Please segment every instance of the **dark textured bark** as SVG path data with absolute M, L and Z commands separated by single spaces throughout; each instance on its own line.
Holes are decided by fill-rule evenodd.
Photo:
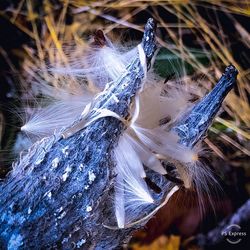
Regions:
M 208 248 L 210 246 L 217 246 L 224 241 L 225 243 L 227 238 L 229 241 L 227 245 L 230 246 L 230 243 L 233 248 L 234 250 L 238 246 L 237 250 L 238 249 L 243 249 L 238 245 L 236 245 L 242 241 L 250 240 L 249 239 L 248 232 L 245 231 L 244 226 L 249 223 L 250 219 L 250 199 L 245 202 L 233 215 L 227 218 L 220 222 L 218 226 L 210 231 L 206 234 L 201 234 L 197 235 L 193 241 L 200 246 L 204 248 Z M 230 236 L 230 232 L 241 232 L 241 234 L 237 234 L 240 236 Z M 231 244 L 230 241 L 232 242 Z
M 106 228 L 102 224 L 116 225 L 112 197 L 113 197 L 114 171 L 115 163 L 113 159 L 112 150 L 117 144 L 120 135 L 126 128 L 122 122 L 112 117 L 105 117 L 99 119 L 67 138 L 62 138 L 61 133 L 56 134 L 33 145 L 29 152 L 13 165 L 13 170 L 5 181 L 0 185 L 0 244 L 3 249 L 72 249 L 76 248 L 83 249 L 116 249 L 128 240 L 134 230 L 141 225 L 126 229 L 113 230 Z M 130 104 L 140 87 L 144 76 L 144 72 L 139 60 L 138 58 L 129 65 L 127 74 L 120 77 L 115 88 L 109 87 L 108 91 L 99 96 L 93 104 L 92 109 L 103 107 L 115 112 L 124 118 L 128 117 Z M 209 109 L 198 109 L 208 113 L 199 113 L 199 120 L 202 114 L 207 115 L 207 125 L 201 128 L 204 133 L 221 104 L 227 92 L 223 87 L 215 90 L 222 95 L 213 95 L 209 98 L 204 98 L 197 106 L 202 107 L 214 102 L 217 109 L 214 113 Z M 145 28 L 142 46 L 145 51 L 148 68 L 155 49 L 155 40 L 154 36 L 155 24 L 150 18 Z M 144 210 L 135 211 L 139 218 L 153 210 L 167 193 L 168 180 L 162 180 L 158 174 L 149 171 L 148 177 L 160 186 L 162 193 L 154 195 L 155 203 Z M 191 140 L 200 138 L 200 131 L 196 133 L 197 124 L 194 123 L 195 117 L 192 112 L 192 120 L 186 119 L 186 123 L 190 123 L 189 129 L 195 129 L 196 137 L 192 134 L 191 139 L 184 138 L 180 132 L 181 143 L 189 145 Z M 221 80 L 225 85 L 235 81 L 237 72 L 234 67 L 230 66 Z M 111 101 L 106 103 L 107 99 L 113 95 L 117 96 L 119 102 Z M 89 114 L 94 116 L 94 110 Z M 178 123 L 175 128 L 178 132 Z

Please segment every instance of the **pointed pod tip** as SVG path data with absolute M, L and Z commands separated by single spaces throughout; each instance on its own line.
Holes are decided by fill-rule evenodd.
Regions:
M 218 82 L 212 90 L 198 102 L 192 107 L 192 109 L 187 111 L 187 114 L 183 114 L 183 115 L 176 123 L 173 129 L 180 136 L 180 140 L 181 144 L 188 146 L 192 148 L 197 142 L 203 140 L 206 133 L 208 129 L 211 125 L 215 116 L 216 116 L 221 107 L 223 101 L 227 95 L 229 91 L 233 88 L 236 83 L 236 79 L 238 71 L 233 64 L 227 66 L 224 72 Z M 193 160 L 195 160 L 195 155 Z
M 155 30 L 157 25 L 156 24 L 155 20 L 153 18 L 149 18 L 147 21 L 145 29 L 147 27 L 153 30 Z
M 232 77 L 236 78 L 238 74 L 238 70 L 236 68 L 233 64 L 231 64 L 227 66 L 224 72 L 224 76 L 225 75 L 230 78 L 234 78 Z
M 96 30 L 93 35 L 93 39 L 94 41 L 90 44 L 95 47 L 100 47 L 100 48 L 105 46 L 106 44 L 107 46 L 107 41 L 105 35 L 103 31 L 99 29 L 100 30 Z
M 142 46 L 146 56 L 147 64 L 148 69 L 149 69 L 151 60 L 153 56 L 156 49 L 156 40 L 155 36 L 156 28 L 156 23 L 153 18 L 149 18 L 145 26 L 144 33 L 142 40 Z

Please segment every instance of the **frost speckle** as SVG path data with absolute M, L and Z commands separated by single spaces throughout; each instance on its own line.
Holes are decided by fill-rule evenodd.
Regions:
M 52 167 L 53 169 L 57 168 L 60 160 L 57 156 L 52 162 Z
M 68 238 L 64 238 L 62 241 L 62 244 L 66 243 L 70 240 Z
M 59 212 L 57 213 L 60 213 L 63 209 L 63 207 L 61 207 L 55 211 Z
M 39 158 L 41 159 L 37 159 L 37 162 L 36 160 L 35 165 L 39 165 L 41 162 L 42 164 L 43 158 Z
M 112 94 L 112 96 L 115 102 L 118 103 L 119 103 L 119 100 L 116 95 Z
M 8 243 L 7 249 L 11 249 L 9 250 L 15 249 L 19 249 L 19 247 L 23 245 L 22 239 L 23 240 L 22 236 L 19 234 L 12 234 L 12 235 Z
M 62 180 L 65 181 L 66 181 L 68 177 L 68 173 L 67 172 L 62 175 Z
M 52 196 L 52 195 L 51 191 L 49 191 L 45 193 L 44 196 L 47 196 L 50 200 Z
M 84 188 L 86 190 L 90 189 L 89 188 L 89 185 L 85 185 Z
M 66 156 L 70 155 L 69 154 L 69 146 L 67 146 L 62 149 L 62 153 Z
M 87 206 L 86 209 L 87 212 L 91 212 L 92 211 L 92 207 L 91 206 Z
M 67 166 L 67 168 L 65 170 L 64 174 L 62 176 L 62 180 L 65 181 L 66 181 L 69 175 L 69 174 L 72 170 L 71 166 Z
M 76 244 L 76 247 L 79 248 L 85 243 L 86 243 L 86 240 L 84 239 L 79 240 Z
M 28 214 L 31 214 L 32 211 L 30 207 L 28 209 Z
M 81 163 L 79 166 L 80 171 L 83 171 L 84 169 L 84 165 Z
M 65 210 L 63 213 L 62 212 L 60 216 L 58 216 L 58 219 L 62 219 L 66 214 Z
M 89 177 L 89 180 L 90 184 L 95 180 L 96 176 L 93 171 L 94 170 L 90 170 L 88 173 Z

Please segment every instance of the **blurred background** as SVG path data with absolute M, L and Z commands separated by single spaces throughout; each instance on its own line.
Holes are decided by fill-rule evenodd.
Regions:
M 222 188 L 212 195 L 213 207 L 208 206 L 205 212 L 200 216 L 196 193 L 189 191 L 181 191 L 146 225 L 145 229 L 137 232 L 125 248 L 134 249 L 245 249 L 249 248 L 249 239 L 245 238 L 237 245 L 230 244 L 224 239 L 219 239 L 213 244 L 199 240 L 201 236 L 206 239 L 210 231 L 217 228 L 220 222 L 228 220 L 248 200 L 250 191 L 250 112 L 249 99 L 250 87 L 249 83 L 250 75 L 250 35 L 249 30 L 250 2 L 242 0 L 224 0 L 198 1 L 180 0 L 164 1 L 146 0 L 90 1 L 70 0 L 66 1 L 54 0 L 37 1 L 33 0 L 0 0 L 0 7 L 0 178 L 4 178 L 11 168 L 11 162 L 18 157 L 18 153 L 30 143 L 21 135 L 20 130 L 23 119 L 18 111 L 29 99 L 29 90 L 38 77 L 55 86 L 59 81 L 46 72 L 46 63 L 56 63 L 65 59 L 64 47 L 73 43 L 83 47 L 96 30 L 100 29 L 115 42 L 129 46 L 140 40 L 147 19 L 152 16 L 158 23 L 157 38 L 160 49 L 155 61 L 154 69 L 162 78 L 167 78 L 174 73 L 173 80 L 182 81 L 198 89 L 202 95 L 210 91 L 228 64 L 232 63 L 239 71 L 237 86 L 227 96 L 219 116 L 215 120 L 204 142 L 207 149 L 211 152 L 206 159 L 219 181 Z M 243 231 L 250 233 L 248 218 L 241 225 Z M 41 68 L 43 73 L 38 76 L 35 71 Z

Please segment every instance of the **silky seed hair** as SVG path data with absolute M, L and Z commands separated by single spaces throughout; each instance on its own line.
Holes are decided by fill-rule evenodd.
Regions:
M 99 38 L 85 52 L 83 47 L 78 46 L 68 49 L 67 65 L 65 68 L 65 59 L 62 63 L 60 56 L 56 55 L 56 49 L 53 53 L 58 60 L 54 63 L 48 63 L 46 74 L 41 70 L 36 69 L 34 64 L 30 63 L 25 64 L 25 70 L 32 81 L 32 90 L 34 100 L 38 94 L 42 94 L 44 102 L 36 107 L 25 107 L 26 115 L 21 130 L 31 137 L 33 142 L 62 131 L 62 136 L 67 137 L 88 125 L 95 120 L 107 116 L 112 116 L 122 121 L 127 127 L 113 152 L 116 163 L 116 178 L 114 199 L 115 213 L 118 227 L 123 228 L 132 223 L 136 219 L 132 211 L 154 203 L 153 195 L 154 191 L 150 189 L 145 181 L 146 175 L 145 168 L 148 168 L 163 176 L 168 174 L 162 163 L 163 161 L 172 162 L 176 165 L 176 177 L 182 181 L 185 188 L 196 188 L 198 193 L 210 192 L 208 182 L 213 182 L 214 178 L 208 168 L 199 162 L 198 157 L 203 148 L 190 148 L 180 144 L 178 135 L 171 128 L 171 123 L 177 120 L 184 113 L 193 106 L 192 99 L 193 93 L 187 85 L 178 82 L 170 87 L 151 70 L 147 74 L 147 66 L 144 52 L 140 44 L 134 48 L 129 50 L 119 48 L 108 39 L 103 33 L 99 32 Z M 115 88 L 117 79 L 126 73 L 128 66 L 135 58 L 139 58 L 144 74 L 143 86 L 135 98 L 129 121 L 125 120 L 115 113 L 108 110 L 104 106 L 97 110 L 94 116 L 90 117 L 91 104 L 110 87 Z M 71 126 L 78 117 L 84 118 L 82 123 Z M 120 102 L 116 97 L 112 96 L 112 101 Z M 47 80 L 55 83 L 50 85 Z M 169 190 L 175 186 L 170 185 Z

